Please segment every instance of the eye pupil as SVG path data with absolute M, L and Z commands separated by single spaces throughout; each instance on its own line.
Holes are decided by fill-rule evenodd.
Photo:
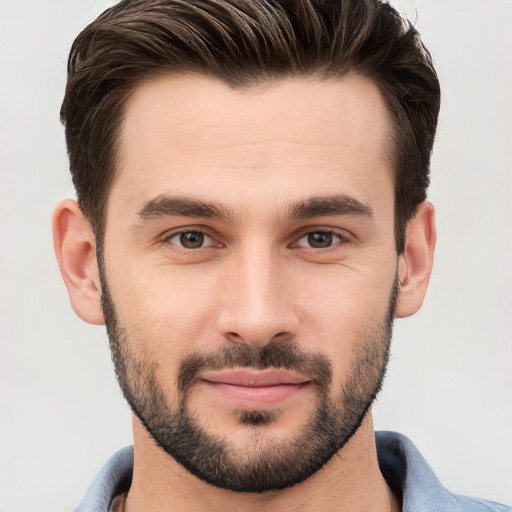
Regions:
M 200 232 L 185 232 L 180 234 L 180 242 L 183 247 L 192 249 L 201 247 L 204 242 L 204 234 Z
M 333 238 L 332 233 L 326 232 L 315 232 L 308 235 L 308 242 L 311 247 L 318 248 L 324 248 L 332 246 Z

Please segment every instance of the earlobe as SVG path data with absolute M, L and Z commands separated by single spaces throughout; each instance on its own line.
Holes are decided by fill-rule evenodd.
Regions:
M 407 226 L 404 252 L 399 256 L 398 271 L 400 291 L 395 317 L 407 317 L 417 312 L 420 308 L 426 294 L 432 268 L 436 238 L 436 233 L 434 207 L 430 202 L 424 202 L 419 207 L 416 213 Z
M 54 247 L 60 270 L 68 290 L 71 304 L 77 315 L 85 321 L 94 324 L 103 324 L 104 322 L 101 306 L 101 288 L 96 257 L 96 246 L 95 239 L 89 224 L 74 200 L 69 199 L 61 202 L 55 210 L 52 223 L 53 229 Z

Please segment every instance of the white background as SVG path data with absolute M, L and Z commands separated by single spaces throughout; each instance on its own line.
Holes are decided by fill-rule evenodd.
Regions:
M 443 90 L 443 105 L 433 164 L 431 198 L 437 207 L 439 237 L 437 255 L 430 291 L 422 311 L 413 318 L 396 322 L 392 361 L 385 387 L 375 408 L 376 427 L 404 432 L 416 443 L 445 485 L 453 491 L 512 504 L 512 147 L 512 0 L 410 0 L 398 4 L 416 22 L 437 63 Z M 104 328 L 86 325 L 73 314 L 53 256 L 50 225 L 52 211 L 58 200 L 72 195 L 63 135 L 58 115 L 64 89 L 66 61 L 71 42 L 80 30 L 111 2 L 88 0 L 0 0 L 0 126 L 1 132 L 0 231 L 1 348 L 0 359 L 0 512 L 69 511 L 78 501 L 96 470 L 110 454 L 131 441 L 130 415 L 115 385 Z

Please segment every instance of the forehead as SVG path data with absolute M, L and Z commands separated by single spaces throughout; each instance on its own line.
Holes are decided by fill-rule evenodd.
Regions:
M 338 192 L 356 195 L 386 186 L 389 190 L 392 180 L 392 173 L 386 157 L 390 126 L 385 105 L 378 88 L 370 81 L 357 75 L 349 75 L 342 80 L 318 80 L 311 78 L 289 78 L 248 89 L 234 89 L 213 79 L 195 76 L 161 77 L 143 82 L 134 92 L 127 103 L 120 138 L 120 160 L 109 202 L 125 200 L 133 211 L 143 202 L 162 194 L 184 194 L 224 196 L 227 200 L 234 195 L 239 198 L 259 191 L 267 197 L 273 195 L 282 201 L 295 200 L 308 189 L 314 194 L 323 194 L 335 185 Z

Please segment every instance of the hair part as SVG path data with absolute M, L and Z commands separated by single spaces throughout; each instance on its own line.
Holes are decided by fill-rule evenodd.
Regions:
M 108 197 L 121 156 L 119 142 L 125 106 L 128 98 L 141 82 L 155 76 L 193 73 L 217 79 L 234 88 L 250 88 L 288 77 L 342 78 L 349 72 L 357 73 L 373 81 L 381 91 L 390 115 L 391 125 L 391 147 L 389 153 L 394 171 L 395 191 L 395 241 L 398 254 L 404 251 L 406 225 L 424 199 L 429 183 L 429 170 L 440 102 L 439 82 L 429 53 L 422 43 L 416 30 L 383 0 L 124 0 L 106 11 L 80 33 L 72 45 L 68 63 L 68 80 L 60 118 L 65 126 L 70 168 L 80 207 L 91 224 L 99 246 L 103 241 Z

